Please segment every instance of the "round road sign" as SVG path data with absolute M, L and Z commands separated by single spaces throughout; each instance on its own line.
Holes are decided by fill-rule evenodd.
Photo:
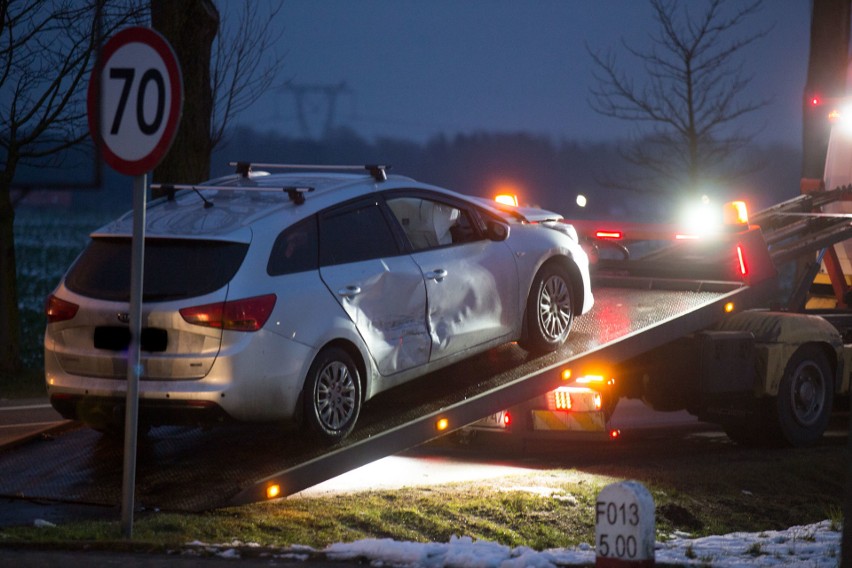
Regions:
M 143 27 L 130 27 L 122 30 L 109 39 L 103 48 L 88 85 L 87 108 L 90 132 L 100 148 L 106 162 L 118 172 L 131 176 L 142 175 L 151 170 L 161 161 L 174 139 L 180 119 L 183 99 L 181 71 L 173 50 L 166 40 L 156 31 Z

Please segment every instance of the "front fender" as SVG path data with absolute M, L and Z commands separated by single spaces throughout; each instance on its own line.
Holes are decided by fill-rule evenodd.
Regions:
M 822 317 L 803 314 L 755 310 L 738 313 L 724 319 L 716 328 L 721 331 L 745 331 L 754 335 L 756 352 L 756 370 L 758 377 L 757 394 L 775 396 L 788 361 L 798 348 L 806 344 L 818 344 L 831 354 L 830 360 L 833 369 L 837 370 L 843 354 L 843 341 L 837 329 Z

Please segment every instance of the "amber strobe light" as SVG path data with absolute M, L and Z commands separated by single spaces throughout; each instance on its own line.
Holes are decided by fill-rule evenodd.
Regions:
M 446 418 L 441 418 L 437 420 L 436 425 L 436 429 L 439 431 L 444 431 L 448 429 L 449 425 L 449 420 Z
M 281 488 L 279 484 L 272 484 L 267 487 L 266 491 L 266 495 L 267 499 L 273 499 L 279 497 L 281 493 Z

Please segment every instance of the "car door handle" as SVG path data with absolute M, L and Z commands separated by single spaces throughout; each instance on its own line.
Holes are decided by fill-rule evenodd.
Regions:
M 448 274 L 445 269 L 437 269 L 426 273 L 425 276 L 427 279 L 434 280 L 437 282 L 441 282 Z
M 338 290 L 338 295 L 347 298 L 351 298 L 361 293 L 361 288 L 356 285 L 350 285 L 345 287 Z

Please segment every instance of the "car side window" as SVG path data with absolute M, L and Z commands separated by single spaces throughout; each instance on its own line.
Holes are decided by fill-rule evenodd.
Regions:
M 275 276 L 300 272 L 317 269 L 318 263 L 318 249 L 317 226 L 315 215 L 286 228 L 277 238 L 273 246 L 268 263 L 267 272 L 270 276 Z
M 373 200 L 324 213 L 320 220 L 320 265 L 333 265 L 398 255 L 400 251 L 394 234 L 378 203 Z
M 438 201 L 420 197 L 402 196 L 387 199 L 387 203 L 415 251 L 478 240 L 478 234 L 471 220 L 470 213 L 459 207 Z

